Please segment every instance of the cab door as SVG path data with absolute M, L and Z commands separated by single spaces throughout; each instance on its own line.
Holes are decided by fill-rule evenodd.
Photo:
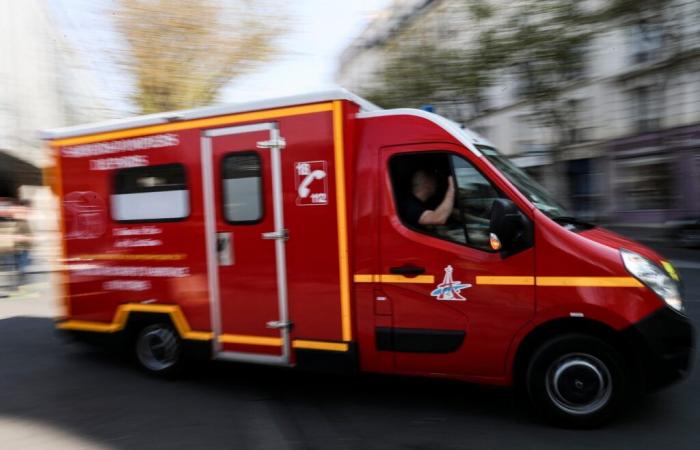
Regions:
M 477 158 L 466 154 L 463 148 L 447 144 L 422 144 L 383 148 L 380 157 L 380 265 L 382 273 L 378 276 L 383 294 L 391 306 L 391 326 L 376 328 L 378 350 L 393 352 L 396 369 L 400 372 L 422 374 L 445 374 L 487 377 L 498 377 L 504 374 L 504 359 L 512 337 L 534 314 L 534 248 L 530 247 L 512 255 L 505 255 L 490 248 L 488 226 L 492 201 L 503 195 L 489 180 L 479 166 Z M 455 211 L 444 226 L 424 227 L 409 223 L 402 215 L 402 201 L 411 194 L 413 173 L 419 170 L 429 171 L 436 179 L 435 198 L 427 203 L 435 205 L 444 199 L 448 176 L 454 177 L 456 188 Z

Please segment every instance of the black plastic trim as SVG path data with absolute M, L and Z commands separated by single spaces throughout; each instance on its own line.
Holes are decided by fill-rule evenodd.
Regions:
M 334 351 L 311 349 L 295 349 L 296 363 L 296 367 L 303 370 L 307 370 L 316 372 L 340 374 L 354 374 L 359 372 L 359 361 L 356 343 L 347 343 L 348 347 L 348 351 Z
M 634 344 L 638 351 L 638 356 L 644 372 L 648 389 L 653 390 L 661 388 L 687 376 L 691 368 L 694 350 L 695 333 L 692 325 L 688 318 L 668 307 L 663 307 L 623 331 L 623 335 Z
M 440 354 L 456 352 L 461 346 L 466 336 L 465 332 L 461 330 L 411 329 L 413 328 L 398 328 L 378 327 L 375 331 L 376 343 L 377 349 L 381 351 L 409 352 L 414 353 L 435 353 Z

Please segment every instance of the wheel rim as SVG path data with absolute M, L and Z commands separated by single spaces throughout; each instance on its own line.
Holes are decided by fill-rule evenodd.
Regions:
M 591 355 L 578 353 L 563 356 L 556 360 L 549 368 L 546 375 L 546 389 L 550 398 L 558 408 L 572 414 L 582 415 L 594 413 L 604 407 L 610 400 L 613 390 L 612 378 L 606 365 L 599 359 Z
M 179 358 L 179 351 L 180 351 L 178 338 L 171 328 L 160 325 L 151 325 L 143 330 L 140 334 L 137 343 L 137 355 L 143 366 L 152 371 L 161 371 L 169 368 L 175 365 Z

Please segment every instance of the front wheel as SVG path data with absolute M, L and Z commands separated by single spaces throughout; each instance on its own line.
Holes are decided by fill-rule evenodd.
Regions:
M 181 341 L 178 334 L 169 324 L 161 323 L 156 323 L 144 327 L 137 335 L 134 344 L 134 351 L 136 360 L 142 368 L 148 372 L 156 375 L 165 376 L 173 375 L 178 370 L 182 363 L 182 348 Z
M 526 377 L 526 382 L 529 396 L 535 407 L 548 419 L 562 426 L 579 428 L 597 427 L 612 418 L 614 414 L 627 397 L 629 376 L 623 358 L 617 350 L 601 339 L 591 336 L 572 334 L 553 339 L 542 345 L 534 355 L 529 365 Z

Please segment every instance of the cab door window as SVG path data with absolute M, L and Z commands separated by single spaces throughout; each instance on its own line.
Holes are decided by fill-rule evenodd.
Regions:
M 498 191 L 475 167 L 462 157 L 455 155 L 450 155 L 456 180 L 457 189 L 455 207 L 459 215 L 459 221 L 463 224 L 468 243 L 474 247 L 486 250 L 491 250 L 489 242 L 489 234 L 491 210 L 494 200 L 502 196 Z
M 435 151 L 437 152 L 418 152 L 395 155 L 389 160 L 390 172 L 396 209 L 403 225 L 416 231 L 442 239 L 488 251 L 492 251 L 489 245 L 489 225 L 492 202 L 502 194 L 470 163 L 462 157 L 452 153 Z M 437 211 L 449 195 L 449 177 L 453 180 L 454 190 L 451 209 L 445 219 L 428 224 L 421 223 L 420 217 L 427 211 Z

